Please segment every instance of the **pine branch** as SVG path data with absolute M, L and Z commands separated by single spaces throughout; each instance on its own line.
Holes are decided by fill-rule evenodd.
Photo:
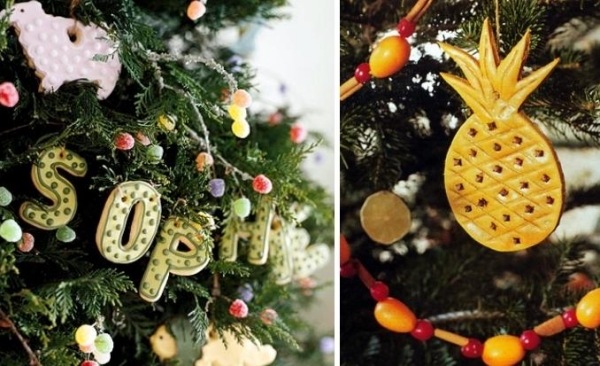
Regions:
M 30 347 L 28 342 L 22 335 L 14 323 L 4 311 L 0 308 L 0 322 L 5 323 L 10 330 L 15 336 L 19 341 L 27 354 L 29 358 L 29 366 L 42 366 L 39 360 L 34 351 Z

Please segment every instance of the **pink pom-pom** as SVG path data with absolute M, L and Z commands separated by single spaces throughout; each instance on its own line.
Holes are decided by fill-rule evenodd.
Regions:
M 24 232 L 21 239 L 18 243 L 18 249 L 22 252 L 26 253 L 32 250 L 34 246 L 34 236 L 28 232 Z
M 14 107 L 18 103 L 19 99 L 19 94 L 16 88 L 12 82 L 5 82 L 0 85 L 0 105 L 7 107 Z
M 260 174 L 254 178 L 252 185 L 253 185 L 253 189 L 258 193 L 263 194 L 267 194 L 271 192 L 272 188 L 272 183 L 269 178 L 268 178 L 264 175 Z
M 291 127 L 290 134 L 290 138 L 292 142 L 298 144 L 304 142 L 308 135 L 308 132 L 306 128 L 303 124 L 299 123 L 294 123 Z
M 237 299 L 233 301 L 229 308 L 229 313 L 233 316 L 237 318 L 245 318 L 248 314 L 248 308 L 246 304 L 243 300 Z
M 90 343 L 92 344 L 84 345 L 79 345 L 79 348 L 81 352 L 86 353 L 91 353 L 95 350 L 95 346 L 94 343 Z
M 203 2 L 199 1 L 192 1 L 188 6 L 187 10 L 187 14 L 188 18 L 194 21 L 198 19 L 204 15 L 206 11 L 206 7 Z
M 134 147 L 135 143 L 135 140 L 131 134 L 127 133 L 119 133 L 116 137 L 114 143 L 115 147 L 120 150 L 130 150 Z
M 270 126 L 274 126 L 279 125 L 282 121 L 283 119 L 283 115 L 279 112 L 275 112 L 270 115 L 268 119 L 268 123 Z
M 270 308 L 268 308 L 262 311 L 260 315 L 260 318 L 263 323 L 267 325 L 271 325 L 278 317 L 278 315 L 276 311 Z
M 246 91 L 242 89 L 239 89 L 233 94 L 232 99 L 233 104 L 243 108 L 249 108 L 252 103 L 252 96 Z
M 141 132 L 137 132 L 136 137 L 135 135 L 135 140 L 137 140 L 141 145 L 146 146 L 150 145 L 151 144 L 151 140 L 144 134 Z

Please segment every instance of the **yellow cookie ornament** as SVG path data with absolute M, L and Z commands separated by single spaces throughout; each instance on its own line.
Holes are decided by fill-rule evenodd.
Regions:
M 558 63 L 557 59 L 524 77 L 520 78 L 530 41 L 529 30 L 501 62 L 491 27 L 486 19 L 483 25 L 480 41 L 478 60 L 465 51 L 443 43 L 439 45 L 458 65 L 465 75 L 465 79 L 445 73 L 440 74 L 457 92 L 474 112 L 456 133 L 446 157 L 444 173 L 447 197 L 456 219 L 471 237 L 486 247 L 502 252 L 522 250 L 540 243 L 552 233 L 560 220 L 564 198 L 564 187 L 562 170 L 556 154 L 548 140 L 519 108 L 529 94 L 533 92 Z

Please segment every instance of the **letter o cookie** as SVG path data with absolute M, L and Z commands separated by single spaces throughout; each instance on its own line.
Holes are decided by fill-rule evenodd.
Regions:
M 151 245 L 157 232 L 161 217 L 161 205 L 159 192 L 148 183 L 141 181 L 122 182 L 114 188 L 106 202 L 97 228 L 96 241 L 99 251 L 108 260 L 115 263 L 130 263 L 136 261 L 145 254 Z M 129 217 L 133 210 L 133 215 L 128 242 L 123 245 L 122 240 Z

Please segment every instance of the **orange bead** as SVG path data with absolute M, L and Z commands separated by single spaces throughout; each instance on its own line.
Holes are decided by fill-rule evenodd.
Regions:
M 410 54 L 410 46 L 404 37 L 396 36 L 392 36 L 381 40 L 371 54 L 369 61 L 369 64 L 372 76 L 380 78 L 391 76 L 403 68 L 408 61 Z
M 351 256 L 351 249 L 344 235 L 340 235 L 340 265 L 347 263 Z
M 380 325 L 389 330 L 401 333 L 407 333 L 412 331 L 416 327 L 417 321 L 416 317 L 412 311 L 402 302 L 394 298 L 388 297 L 387 299 L 378 302 L 375 308 L 374 314 L 376 319 Z
M 587 328 L 596 328 L 600 326 L 600 287 L 587 293 L 579 302 L 576 307 L 576 317 L 581 325 Z
M 511 366 L 520 362 L 524 357 L 526 352 L 518 337 L 509 335 L 499 335 L 485 340 L 482 359 L 486 365 L 493 366 Z

